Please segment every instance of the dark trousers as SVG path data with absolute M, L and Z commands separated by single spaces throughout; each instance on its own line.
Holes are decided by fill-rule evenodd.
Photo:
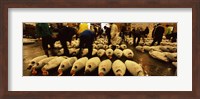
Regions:
M 46 37 L 42 37 L 42 44 L 43 50 L 48 50 L 48 43 L 50 45 L 50 49 L 54 49 L 54 41 L 52 37 L 50 36 L 44 36 Z
M 92 57 L 92 51 L 93 47 L 92 43 L 93 45 L 93 40 L 94 38 L 87 37 L 83 36 L 84 37 L 80 37 L 80 41 L 79 48 L 80 48 L 78 54 L 78 58 L 80 58 L 82 54 L 82 49 L 84 48 L 88 48 L 88 52 L 87 57 L 90 58 Z
M 177 33 L 173 33 L 171 34 L 172 38 L 171 42 L 176 42 L 177 40 Z
M 108 41 L 108 45 L 112 44 L 111 43 L 111 36 L 107 35 Z
M 136 46 L 139 44 L 141 36 L 138 34 L 136 35 L 135 33 L 133 41 L 135 47 Z M 136 40 L 137 38 L 137 42 Z
M 167 34 L 166 37 L 166 39 L 171 40 L 171 36 L 173 36 L 171 34 Z
M 159 44 L 160 46 L 160 42 L 162 41 L 162 38 L 154 38 L 153 42 L 151 44 L 152 47 L 156 41 L 158 46 Z
M 62 55 L 69 56 L 69 52 L 67 44 L 67 42 L 66 38 L 62 38 L 61 36 L 60 40 L 62 47 L 64 50 L 64 54 Z
M 121 32 L 120 37 L 121 35 L 122 41 L 123 43 L 125 36 L 125 32 Z
M 132 32 L 128 32 L 129 34 L 129 39 L 131 36 Z
M 49 58 L 48 47 L 48 43 L 50 46 L 51 54 L 54 55 L 55 55 L 54 50 L 53 52 L 54 48 L 54 43 L 55 43 L 54 39 L 50 36 L 44 36 L 46 37 L 42 37 L 42 47 L 44 51 L 45 55 L 47 55 Z

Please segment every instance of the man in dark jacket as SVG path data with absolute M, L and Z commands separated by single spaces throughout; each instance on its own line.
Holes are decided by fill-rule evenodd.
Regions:
M 123 42 L 124 40 L 124 38 L 126 37 L 124 37 L 126 33 L 126 26 L 122 26 L 121 30 L 120 35 L 122 39 Z
M 51 53 L 52 54 L 54 54 L 54 42 L 52 36 L 52 32 L 50 31 L 48 23 L 37 23 L 36 26 L 36 34 L 40 37 L 42 38 L 42 47 L 46 55 L 49 56 L 48 49 L 48 43 L 50 45 Z
M 141 32 L 140 27 L 136 27 L 138 28 L 135 30 L 133 31 L 135 31 L 133 35 L 134 39 L 133 37 L 133 42 L 134 44 L 133 45 L 134 47 L 139 45 L 140 40 L 141 36 Z M 136 40 L 137 38 L 137 42 Z
M 81 33 L 80 34 L 80 40 L 79 49 L 80 47 L 78 54 L 78 58 L 80 58 L 82 54 L 82 49 L 86 47 L 87 49 L 88 47 L 88 52 L 87 57 L 90 58 L 92 57 L 93 43 L 95 39 L 95 33 L 93 33 L 93 32 L 89 30 L 86 30 Z
M 146 36 L 147 38 L 148 33 L 149 35 L 149 30 L 148 26 L 147 26 L 144 31 L 145 38 Z
M 165 30 L 163 26 L 160 25 L 162 24 L 158 24 L 155 30 L 152 44 L 150 45 L 153 46 L 156 41 L 158 46 L 159 44 L 160 46 L 160 42 L 162 41 L 163 34 Z
M 72 27 L 67 26 L 69 27 L 67 27 L 62 25 L 64 24 L 60 23 L 56 24 L 58 25 L 58 30 L 59 28 L 58 32 L 59 32 L 58 36 L 62 46 L 64 49 L 64 54 L 62 55 L 69 56 L 69 52 L 68 47 L 66 41 L 67 43 L 67 41 L 71 43 L 72 39 L 73 36 L 76 35 L 76 29 Z

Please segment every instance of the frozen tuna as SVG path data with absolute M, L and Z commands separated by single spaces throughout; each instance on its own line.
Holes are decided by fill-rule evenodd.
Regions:
M 97 49 L 93 49 L 92 54 L 92 56 L 96 55 L 98 50 Z
M 123 50 L 123 54 L 125 57 L 130 59 L 133 58 L 134 54 L 132 50 L 128 49 L 124 49 L 126 50 Z
M 164 53 L 157 51 L 149 51 L 149 54 L 154 58 L 167 62 L 169 61 L 167 57 L 166 57 Z
M 126 44 L 122 44 L 121 46 L 120 44 L 121 49 L 123 49 L 123 50 L 127 48 L 127 45 Z
M 112 65 L 112 69 L 115 75 L 118 76 L 123 76 L 124 75 L 126 71 L 126 67 L 124 63 L 120 60 L 115 60 L 117 61 L 114 61 Z
M 170 53 L 166 54 L 166 57 L 170 60 L 174 62 L 178 61 L 177 60 L 177 53 Z
M 32 67 L 33 66 L 41 60 L 48 57 L 46 56 L 48 55 L 41 55 L 43 56 L 39 56 L 32 59 L 28 65 L 27 69 L 31 69 Z
M 105 50 L 109 48 L 109 46 L 107 45 L 103 45 L 103 47 Z
M 99 65 L 99 63 L 102 61 L 98 58 L 100 57 L 94 57 L 90 59 L 86 62 L 85 71 L 84 73 L 87 74 L 89 74 L 95 70 Z
M 111 69 L 112 65 L 112 62 L 108 59 L 107 59 L 103 61 L 99 64 L 98 72 L 99 76 L 103 76 L 107 74 Z
M 99 49 L 97 53 L 98 56 L 101 57 L 105 54 L 105 50 L 103 49 Z
M 136 50 L 142 52 L 144 52 L 144 48 L 141 46 L 136 46 Z
M 98 49 L 98 48 L 96 44 L 93 44 L 93 49 Z
M 169 46 L 160 46 L 160 49 L 164 52 L 170 52 L 170 50 Z
M 103 48 L 103 44 L 98 44 L 97 47 L 99 49 Z
M 150 46 L 143 46 L 144 50 L 148 52 L 152 49 Z
M 120 49 L 120 45 L 116 45 L 116 48 L 119 49 Z
M 114 55 L 119 58 L 121 58 L 123 54 L 123 51 L 119 49 L 115 49 L 114 51 Z
M 111 59 L 113 54 L 113 50 L 111 49 L 107 49 L 106 52 L 106 56 L 110 59 Z
M 72 57 L 67 59 L 66 59 L 62 61 L 58 69 L 59 76 L 61 76 L 63 73 L 65 71 L 71 67 L 72 67 L 74 63 L 77 59 L 77 57 Z
M 47 57 L 41 60 L 32 67 L 32 73 L 31 71 L 32 75 L 36 75 L 37 74 L 37 70 L 40 69 L 50 61 L 56 57 Z
M 57 57 L 51 60 L 45 65 L 44 66 L 41 70 L 43 75 L 49 75 L 49 74 L 48 70 L 58 67 L 62 61 L 66 59 L 67 58 L 61 57 Z
M 133 45 L 133 41 L 131 40 L 132 41 L 128 41 L 129 46 L 130 45 Z
M 69 50 L 69 54 L 73 56 L 77 55 L 78 53 L 78 49 L 74 48 L 70 48 Z
M 73 77 L 76 73 L 77 72 L 85 67 L 86 63 L 88 60 L 88 58 L 87 57 L 83 57 L 81 58 L 76 61 L 75 62 L 72 67 L 71 71 L 70 72 L 70 73 Z
M 85 47 L 82 51 L 82 56 L 86 56 L 88 53 L 88 49 L 86 48 Z
M 137 76 L 144 76 L 145 74 L 141 65 L 133 61 L 128 60 L 124 62 L 126 63 L 125 64 L 127 69 L 132 75 Z

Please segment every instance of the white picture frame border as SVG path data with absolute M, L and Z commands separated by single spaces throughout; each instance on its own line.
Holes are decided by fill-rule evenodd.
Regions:
M 8 50 L 9 48 L 8 55 L 9 59 L 8 62 L 8 91 L 192 91 L 192 8 L 9 8 L 8 11 Z M 22 42 L 23 32 L 22 22 L 124 22 L 122 23 L 129 22 L 177 22 L 178 39 L 178 57 L 177 76 L 158 76 L 138 77 L 126 76 L 122 77 L 108 76 L 103 77 L 79 76 L 72 77 L 70 76 L 60 76 L 62 77 L 54 76 L 23 76 L 23 66 L 23 44 Z

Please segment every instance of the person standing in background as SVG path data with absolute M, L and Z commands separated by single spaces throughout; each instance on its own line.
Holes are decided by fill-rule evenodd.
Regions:
M 141 26 L 140 29 L 140 37 L 142 38 L 143 42 L 144 45 L 145 43 L 145 33 L 143 28 Z
M 98 38 L 101 38 L 103 33 L 103 30 L 100 25 L 98 28 L 98 36 L 97 34 Z
M 133 27 L 132 31 L 130 33 L 131 35 L 129 37 L 133 36 L 134 38 L 135 31 L 135 27 Z
M 172 38 L 171 42 L 177 42 L 177 25 L 174 25 L 173 29 L 171 34 Z
M 58 23 L 57 26 L 58 24 L 58 30 L 59 28 L 58 33 L 59 31 L 58 36 L 60 41 L 63 49 L 64 49 L 64 54 L 63 55 L 65 56 L 69 56 L 69 52 L 67 44 L 67 41 L 70 42 L 71 45 L 72 37 L 77 34 L 75 33 L 77 32 L 75 28 L 72 27 L 72 24 L 68 24 L 67 28 L 65 25 L 64 27 L 62 23 Z
M 36 23 L 36 33 L 38 36 L 42 38 L 42 47 L 44 51 L 45 54 L 49 57 L 48 49 L 48 45 L 50 45 L 50 49 L 51 53 L 52 54 L 56 53 L 54 51 L 54 41 L 52 37 L 52 32 L 50 30 L 48 23 Z M 39 40 L 40 42 L 40 39 Z
M 129 29 L 125 32 L 125 34 L 130 36 L 128 37 L 131 38 L 132 34 L 131 28 L 127 28 Z
M 149 28 L 147 27 L 146 26 L 145 31 L 141 26 L 140 29 L 140 35 L 142 38 L 144 44 L 145 46 L 145 39 L 147 36 L 149 32 Z
M 171 34 L 172 32 L 169 26 L 170 25 L 166 25 L 167 29 L 166 30 L 166 39 L 171 40 Z
M 120 37 L 121 35 L 122 41 L 123 42 L 124 41 L 124 37 L 126 33 L 126 26 L 124 24 L 121 28 Z
M 162 41 L 163 34 L 165 29 L 164 28 L 161 24 L 158 24 L 156 29 L 155 30 L 154 34 L 155 32 L 154 36 L 153 41 L 151 44 L 152 47 L 156 41 L 158 46 L 159 45 L 160 45 L 161 40 Z
M 154 25 L 154 27 L 152 33 L 152 38 L 156 37 L 155 36 L 155 31 L 157 27 L 157 25 Z
M 81 33 L 86 30 L 88 30 L 88 24 L 86 23 L 81 23 L 80 25 L 79 23 L 79 28 L 77 33 L 78 33 L 79 36 L 80 34 Z
M 59 40 L 57 36 L 58 36 L 58 32 L 56 28 L 53 24 L 49 24 L 50 26 L 50 31 L 52 34 L 53 44 L 58 40 Z
M 80 37 L 80 41 L 79 48 L 80 48 L 78 54 L 78 58 L 83 57 L 81 56 L 82 54 L 82 49 L 84 48 L 88 48 L 88 52 L 87 57 L 90 58 L 92 57 L 93 43 L 95 39 L 95 33 L 89 30 L 87 30 L 83 31 L 81 34 L 80 32 L 80 36 L 78 37 Z
M 90 30 L 89 29 L 87 23 L 83 23 L 79 25 L 79 29 L 78 32 L 80 40 L 79 49 L 77 57 L 79 58 L 82 57 L 82 49 L 84 48 L 88 48 L 88 52 L 87 57 L 90 58 L 92 57 L 93 43 L 96 37 L 96 34 Z M 95 32 L 95 29 L 94 30 Z
M 136 45 L 137 47 L 140 41 L 141 36 L 141 32 L 140 27 L 136 27 L 138 28 L 135 30 L 133 37 L 134 36 L 133 41 L 134 45 L 133 43 L 134 48 Z M 137 42 L 136 40 L 137 38 Z
M 112 48 L 114 51 L 115 47 L 116 49 L 117 41 L 119 34 L 118 26 L 116 24 L 112 23 L 111 24 L 111 38 Z
M 144 31 L 145 38 L 146 37 L 147 37 L 149 33 L 149 29 L 148 26 L 147 26 Z

